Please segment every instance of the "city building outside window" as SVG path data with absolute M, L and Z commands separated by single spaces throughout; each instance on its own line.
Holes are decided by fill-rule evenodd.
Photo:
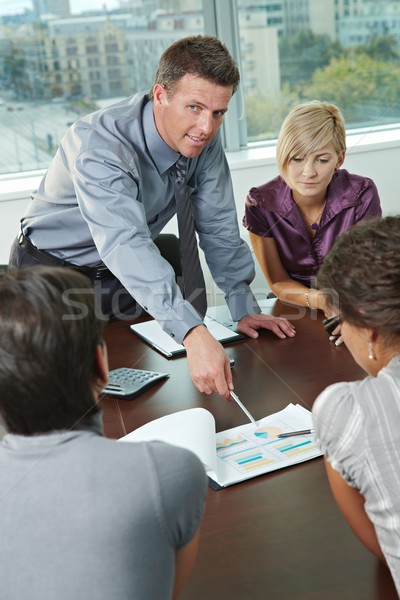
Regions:
M 349 128 L 380 127 L 400 122 L 400 2 L 396 0 L 205 0 L 22 0 L 0 0 L 0 176 L 42 170 L 47 167 L 65 130 L 79 117 L 134 93 L 151 87 L 159 57 L 164 49 L 181 36 L 203 33 L 215 33 L 228 45 L 241 68 L 242 84 L 236 96 L 237 112 L 230 109 L 225 118 L 226 141 L 228 150 L 269 143 L 276 138 L 283 119 L 295 103 L 315 99 L 336 103 L 342 110 Z M 238 141 L 231 147 L 232 132 Z

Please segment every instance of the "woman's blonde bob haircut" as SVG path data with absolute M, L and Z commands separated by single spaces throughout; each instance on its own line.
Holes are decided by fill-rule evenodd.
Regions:
M 297 105 L 292 109 L 283 122 L 279 135 L 276 150 L 277 165 L 281 176 L 285 178 L 289 162 L 294 156 L 303 157 L 322 148 L 328 144 L 332 143 L 338 155 L 346 150 L 345 124 L 342 112 L 334 105 L 314 100 L 309 102 Z

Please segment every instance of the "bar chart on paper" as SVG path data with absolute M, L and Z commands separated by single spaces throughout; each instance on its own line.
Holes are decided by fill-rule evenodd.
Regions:
M 210 412 L 202 408 L 194 408 L 167 415 L 148 423 L 124 437 L 121 441 L 142 441 L 159 440 L 186 448 L 197 454 L 205 467 L 211 487 L 216 490 L 259 475 L 321 456 L 312 435 L 298 435 L 288 438 L 277 438 L 279 434 L 310 429 L 312 425 L 311 413 L 301 406 L 290 404 L 285 409 L 259 420 L 256 427 L 250 423 L 216 433 L 215 420 Z
M 283 418 L 274 416 L 274 423 L 260 423 L 261 426 L 255 429 L 250 425 L 242 426 L 238 435 L 229 436 L 230 430 L 217 434 L 216 448 L 218 459 L 222 461 L 225 465 L 242 473 L 251 473 L 257 474 L 257 470 L 263 473 L 266 467 L 271 470 L 286 466 L 291 463 L 298 462 L 313 457 L 318 450 L 313 437 L 308 435 L 299 436 L 291 440 L 277 438 L 279 434 L 292 428 L 293 424 L 288 422 Z

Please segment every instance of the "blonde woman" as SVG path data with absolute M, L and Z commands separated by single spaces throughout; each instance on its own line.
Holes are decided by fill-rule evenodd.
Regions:
M 376 187 L 372 180 L 366 177 L 352 174 L 341 168 L 345 158 L 346 146 L 344 119 L 339 109 L 334 105 L 318 101 L 312 101 L 295 106 L 283 122 L 277 145 L 277 164 L 280 176 L 258 187 L 252 188 L 247 197 L 243 224 L 249 231 L 253 250 L 272 292 L 280 299 L 293 304 L 323 310 L 328 316 L 324 298 L 316 288 L 315 275 L 338 235 L 347 230 L 358 221 L 381 215 L 380 201 Z

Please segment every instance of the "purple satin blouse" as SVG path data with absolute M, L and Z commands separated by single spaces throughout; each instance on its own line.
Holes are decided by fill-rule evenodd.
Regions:
M 252 188 L 247 196 L 243 224 L 247 229 L 258 236 L 274 238 L 283 266 L 292 279 L 308 286 L 315 286 L 313 280 L 324 258 L 332 246 L 337 236 L 359 221 L 381 216 L 380 199 L 374 182 L 368 178 L 352 174 L 343 168 L 335 172 L 328 188 L 325 208 L 320 220 L 319 228 L 312 239 L 309 234 L 300 212 L 292 197 L 291 190 L 280 176 L 258 187 Z

